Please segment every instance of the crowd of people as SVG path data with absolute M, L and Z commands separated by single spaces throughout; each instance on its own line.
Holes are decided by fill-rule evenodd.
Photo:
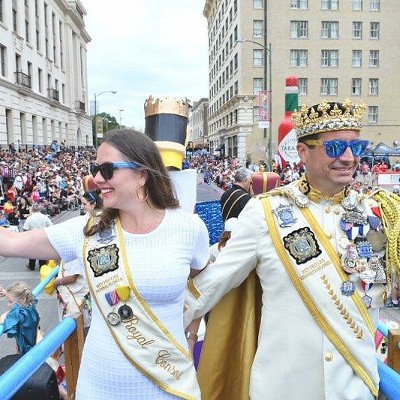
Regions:
M 88 149 L 75 149 L 61 146 L 54 150 L 54 146 L 35 147 L 35 149 L 29 149 L 21 148 L 17 150 L 11 146 L 6 149 L 0 147 L 0 186 L 1 226 L 9 225 L 16 227 L 21 231 L 33 204 L 39 204 L 41 210 L 52 217 L 64 210 L 78 209 L 80 202 L 80 197 L 82 193 L 82 178 L 89 173 L 89 163 L 95 156 L 95 151 Z

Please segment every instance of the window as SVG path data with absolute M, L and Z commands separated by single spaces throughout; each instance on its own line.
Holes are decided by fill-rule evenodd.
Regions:
M 263 38 L 264 36 L 264 21 L 262 20 L 253 20 L 253 38 Z
M 352 53 L 352 67 L 354 67 L 358 68 L 362 66 L 362 51 L 360 50 L 353 50 Z
M 253 66 L 263 66 L 263 49 L 253 49 Z
M 370 11 L 379 11 L 380 9 L 380 0 L 370 0 Z
M 307 38 L 308 36 L 308 21 L 291 21 L 290 26 L 291 26 L 291 30 L 290 37 L 293 38 Z
M 307 95 L 308 93 L 308 78 L 300 78 L 298 79 L 299 91 L 299 95 Z
M 378 106 L 368 106 L 368 122 L 371 123 L 377 123 L 378 121 Z
M 352 95 L 357 96 L 361 95 L 361 82 L 362 82 L 361 78 L 352 78 Z
M 308 63 L 308 51 L 304 49 L 294 49 L 290 50 L 290 66 L 293 67 L 307 67 Z
M 338 10 L 339 8 L 339 0 L 322 0 L 321 2 L 321 6 L 322 10 Z
M 41 94 L 43 90 L 43 73 L 42 69 L 38 68 L 38 89 Z
M 13 0 L 12 5 L 12 16 L 13 26 L 13 30 L 15 33 L 19 33 L 17 31 L 17 21 L 18 17 L 17 8 L 17 4 L 16 0 Z
M 380 27 L 380 23 L 378 22 L 370 22 L 370 39 L 379 39 Z
M 321 53 L 321 66 L 324 67 L 338 67 L 338 50 L 322 50 Z
M 355 11 L 362 11 L 363 1 L 364 0 L 352 0 L 352 10 Z
M 369 67 L 371 67 L 375 68 L 379 67 L 379 50 L 370 50 L 369 57 Z
M 254 78 L 253 81 L 253 94 L 258 95 L 259 92 L 263 90 L 263 79 L 261 78 Z
M 263 9 L 264 7 L 264 0 L 253 0 L 253 8 L 256 9 Z
M 253 123 L 255 123 L 259 122 L 259 108 L 258 106 L 254 106 L 253 109 Z
M 321 38 L 328 39 L 337 39 L 339 35 L 338 28 L 339 30 L 339 23 L 336 21 L 322 21 L 321 26 Z
M 334 96 L 338 94 L 338 79 L 336 78 L 322 78 L 321 81 L 321 89 L 320 94 L 323 96 Z
M 307 10 L 308 8 L 308 0 L 291 0 L 290 3 L 291 10 L 292 9 L 302 9 Z
M 48 21 L 48 17 L 47 15 L 48 11 L 48 7 L 46 3 L 44 3 L 44 16 L 45 34 L 45 56 L 48 57 L 49 57 L 49 34 Z
M 6 77 L 6 48 L 4 45 L 0 44 L 0 72 L 1 76 Z
M 63 22 L 59 21 L 59 42 L 60 60 L 60 66 L 62 70 L 64 66 L 63 51 L 63 28 L 62 23 Z
M 29 33 L 30 29 L 29 22 L 29 7 L 28 0 L 25 0 L 24 4 L 25 6 L 25 38 L 27 43 L 31 42 L 30 41 L 30 37 Z
M 362 39 L 362 22 L 358 21 L 353 21 L 352 26 L 352 38 L 355 39 Z
M 370 78 L 369 81 L 369 95 L 376 96 L 379 94 L 379 79 L 375 78 Z

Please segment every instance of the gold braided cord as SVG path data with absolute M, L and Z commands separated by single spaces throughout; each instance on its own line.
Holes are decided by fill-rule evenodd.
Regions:
M 400 196 L 384 190 L 379 190 L 371 196 L 377 201 L 380 206 L 385 233 L 387 238 L 386 253 L 386 264 L 388 283 L 390 282 L 392 273 L 396 273 L 398 278 L 400 278 Z

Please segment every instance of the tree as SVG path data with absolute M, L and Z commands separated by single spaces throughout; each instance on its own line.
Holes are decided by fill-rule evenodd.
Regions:
M 119 127 L 119 125 L 115 117 L 110 115 L 110 114 L 103 112 L 102 113 L 98 113 L 97 116 L 102 118 L 103 122 L 103 132 L 108 132 L 106 131 L 111 130 Z M 94 130 L 95 119 L 94 117 L 92 121 L 93 127 Z

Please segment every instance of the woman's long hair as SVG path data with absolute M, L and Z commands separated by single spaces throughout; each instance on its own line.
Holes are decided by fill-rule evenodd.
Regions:
M 175 208 L 179 208 L 179 203 L 168 172 L 163 163 L 161 156 L 157 147 L 153 140 L 143 133 L 130 129 L 108 131 L 104 136 L 102 143 L 107 143 L 119 150 L 125 157 L 126 161 L 136 162 L 140 167 L 141 170 L 147 171 L 148 177 L 144 185 L 144 190 L 148 195 L 146 200 L 150 206 L 158 209 Z M 118 216 L 118 210 L 111 208 L 105 208 L 101 214 L 99 222 L 90 227 L 86 226 L 84 230 L 85 235 L 91 236 L 99 232 L 110 228 L 112 221 Z

